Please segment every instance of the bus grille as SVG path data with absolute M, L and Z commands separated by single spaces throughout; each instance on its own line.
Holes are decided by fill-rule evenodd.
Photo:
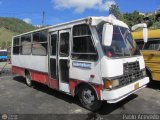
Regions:
M 135 72 L 140 71 L 140 69 L 139 62 L 137 60 L 136 62 L 126 63 L 124 63 L 124 74 L 127 74 Z
M 140 79 L 144 78 L 143 73 L 143 71 L 139 71 L 137 72 L 131 73 L 123 76 L 119 78 L 120 86 L 123 86 L 136 81 Z

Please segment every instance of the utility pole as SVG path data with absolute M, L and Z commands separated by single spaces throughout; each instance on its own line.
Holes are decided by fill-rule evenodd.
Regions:
M 45 12 L 43 10 L 42 15 L 42 27 L 44 27 L 44 18 Z

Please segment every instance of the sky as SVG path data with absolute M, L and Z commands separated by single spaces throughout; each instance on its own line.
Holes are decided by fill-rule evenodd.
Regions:
M 69 21 L 82 18 L 89 16 L 106 16 L 108 15 L 108 11 L 111 5 L 114 4 L 118 5 L 121 12 L 126 13 L 124 12 L 128 12 L 130 13 L 136 10 L 140 12 L 153 12 L 157 9 L 160 8 L 160 0 L 0 0 L 0 17 L 12 17 L 21 19 L 28 23 L 35 25 L 41 25 L 42 23 L 42 14 L 43 10 L 45 12 L 44 17 L 44 24 L 47 25 L 52 25 Z

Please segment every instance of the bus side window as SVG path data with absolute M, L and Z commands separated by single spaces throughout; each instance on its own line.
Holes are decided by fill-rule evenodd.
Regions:
M 158 50 L 160 46 L 160 41 L 157 39 L 150 39 L 146 44 L 144 48 L 144 50 Z
M 33 55 L 46 56 L 47 54 L 47 49 L 48 51 L 47 46 L 48 42 L 47 41 L 47 31 L 43 31 L 39 32 L 33 33 L 33 41 L 32 45 L 33 43 L 32 48 L 32 53 Z
M 21 50 L 22 54 L 23 55 L 30 55 L 31 53 L 31 34 L 29 34 L 27 35 L 21 36 L 22 52 Z
M 17 37 L 13 39 L 13 55 L 18 55 L 20 52 L 20 46 L 21 48 L 20 43 L 20 39 L 21 38 Z
M 98 55 L 93 43 L 92 38 L 91 32 L 89 26 L 85 24 L 81 24 L 83 25 L 77 25 L 73 27 L 73 38 L 72 53 L 72 59 L 78 60 L 91 61 L 96 61 L 98 59 Z

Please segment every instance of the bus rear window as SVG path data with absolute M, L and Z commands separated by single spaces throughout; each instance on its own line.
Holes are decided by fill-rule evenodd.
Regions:
M 20 39 L 21 38 L 17 37 L 13 39 L 13 55 L 18 55 L 20 52 L 20 47 L 21 49 L 20 43 Z

